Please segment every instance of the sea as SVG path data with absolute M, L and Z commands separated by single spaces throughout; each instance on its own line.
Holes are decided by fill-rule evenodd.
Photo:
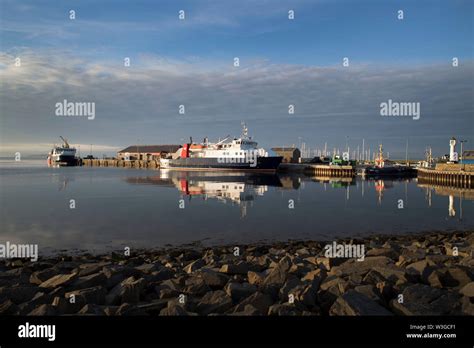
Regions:
M 161 170 L 103 167 L 47 167 L 45 159 L 17 161 L 0 159 L 0 243 L 37 244 L 41 254 L 64 253 L 101 253 L 124 248 L 158 248 L 176 246 L 236 245 L 294 240 L 312 240 L 331 241 L 341 238 L 362 238 L 379 235 L 393 235 L 439 231 L 462 231 L 474 229 L 474 191 L 419 184 L 416 179 L 401 179 L 365 180 L 359 177 L 349 179 L 318 177 L 299 174 L 263 174 L 171 171 Z

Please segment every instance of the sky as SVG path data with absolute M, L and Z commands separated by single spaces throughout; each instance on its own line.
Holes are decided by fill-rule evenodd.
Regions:
M 246 122 L 251 135 L 264 147 L 302 145 L 311 148 L 362 148 L 362 138 L 373 151 L 381 142 L 392 157 L 405 158 L 405 148 L 408 140 L 410 157 L 422 158 L 427 146 L 431 146 L 435 155 L 447 154 L 449 137 L 467 140 L 466 148 L 474 148 L 474 41 L 473 32 L 474 2 L 457 0 L 407 1 L 396 0 L 228 1 L 181 0 L 91 1 L 19 1 L 1 0 L 0 12 L 0 156 L 11 156 L 18 151 L 27 154 L 46 153 L 61 134 L 87 154 L 92 143 L 94 155 L 111 154 L 132 144 L 180 144 L 192 136 L 195 141 L 207 137 L 216 140 L 227 135 L 240 135 L 242 121 Z M 420 103 L 420 118 L 380 116 L 380 104 L 388 101 Z M 57 116 L 55 112 L 57 102 L 95 102 L 95 118 Z M 289 10 L 294 10 L 294 20 L 287 19 Z M 185 11 L 185 20 L 179 20 L 179 10 Z M 294 114 L 287 113 L 289 104 L 294 105 Z M 179 114 L 179 105 L 185 105 L 185 114 Z M 348 58 L 349 66 L 343 66 L 343 58 Z M 75 19 L 70 19 L 70 10 L 75 11 Z M 123 66 L 127 56 L 131 66 Z M 236 56 L 241 66 L 233 66 Z M 458 66 L 453 66 L 453 57 L 458 59 Z M 401 9 L 404 19 L 398 18 Z

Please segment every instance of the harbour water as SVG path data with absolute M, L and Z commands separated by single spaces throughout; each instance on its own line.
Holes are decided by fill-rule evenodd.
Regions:
M 253 175 L 238 173 L 187 172 L 123 168 L 77 167 L 48 168 L 43 161 L 0 161 L 0 240 L 15 243 L 38 244 L 41 254 L 59 252 L 85 252 L 98 253 L 127 246 L 134 248 L 150 248 L 198 243 L 213 245 L 281 241 L 293 239 L 332 240 L 336 238 L 364 237 L 380 234 L 401 234 L 434 231 L 469 230 L 474 228 L 474 193 L 470 190 L 451 189 L 418 184 L 416 180 L 390 180 L 334 179 L 296 175 Z

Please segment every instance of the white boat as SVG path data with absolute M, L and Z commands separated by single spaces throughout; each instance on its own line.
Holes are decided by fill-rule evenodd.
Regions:
M 167 158 L 160 159 L 160 168 L 169 169 L 204 170 L 226 170 L 249 171 L 276 171 L 282 160 L 282 157 L 277 155 L 270 150 L 266 150 L 262 148 L 258 148 L 257 143 L 249 136 L 247 127 L 243 123 L 243 131 L 241 137 L 231 139 L 229 136 L 222 140 L 216 143 L 212 143 L 208 142 L 207 138 L 200 144 L 193 143 L 191 138 L 190 143 L 184 144 L 173 154 Z
M 76 153 L 76 149 L 70 146 L 66 139 L 61 136 L 60 137 L 63 141 L 63 146 L 54 146 L 48 155 L 48 165 L 75 165 L 78 163 L 78 159 L 75 157 Z

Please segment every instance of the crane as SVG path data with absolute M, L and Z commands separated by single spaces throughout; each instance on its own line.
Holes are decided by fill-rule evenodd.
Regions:
M 70 146 L 66 139 L 61 136 L 59 137 L 63 140 L 64 144 L 64 148 L 69 148 Z

